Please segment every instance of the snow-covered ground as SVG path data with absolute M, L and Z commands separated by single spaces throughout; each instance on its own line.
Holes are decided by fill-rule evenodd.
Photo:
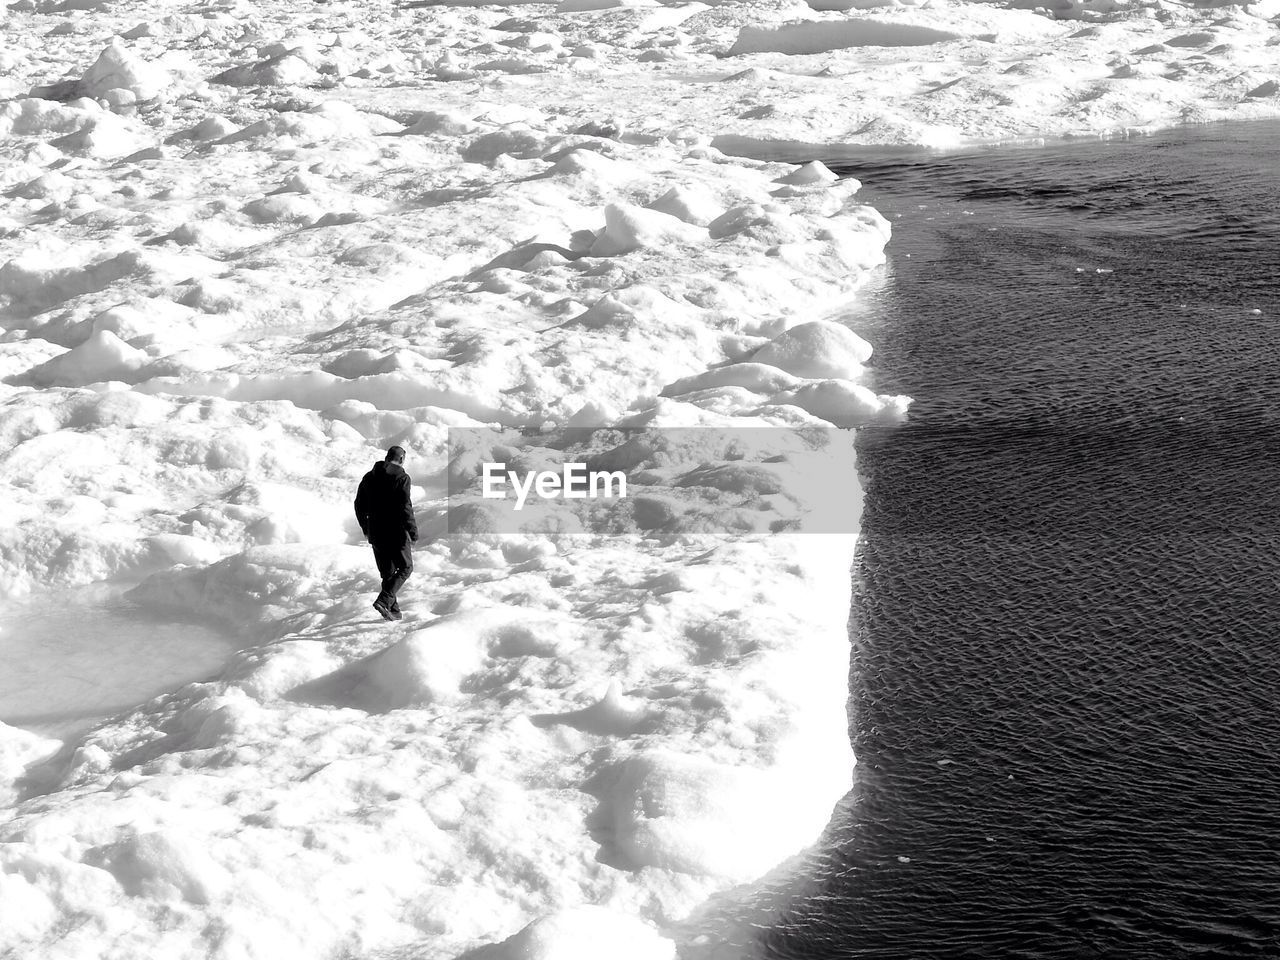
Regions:
M 886 222 L 824 168 L 745 159 L 869 144 L 930 144 L 1120 132 L 1181 122 L 1280 115 L 1278 0 L 1241 5 L 1059 0 L 1050 6 L 844 0 L 672 3 L 569 0 L 552 4 L 18 1 L 0 15 L 0 543 L 0 595 L 50 603 L 100 580 L 140 581 L 131 597 L 154 613 L 202 619 L 236 635 L 242 648 L 218 681 L 187 685 L 64 743 L 0 724 L 0 955 L 26 958 L 741 957 L 746 934 L 723 919 L 758 881 L 814 840 L 852 778 L 845 714 L 851 533 L 723 535 L 669 507 L 702 496 L 712 517 L 730 494 L 765 512 L 806 490 L 805 452 L 790 446 L 740 449 L 743 427 L 844 428 L 904 414 L 906 398 L 878 397 L 859 381 L 870 349 L 840 319 L 890 239 Z M 450 427 L 544 428 L 611 425 L 653 428 L 625 451 L 653 507 L 602 532 L 444 533 L 446 487 L 470 466 L 447 463 Z M 398 625 L 374 616 L 375 570 L 349 509 L 356 481 L 391 442 L 406 447 L 423 536 Z M 823 471 L 846 482 L 849 517 L 860 505 L 847 431 L 825 430 Z M 663 427 L 707 427 L 702 445 L 667 442 Z

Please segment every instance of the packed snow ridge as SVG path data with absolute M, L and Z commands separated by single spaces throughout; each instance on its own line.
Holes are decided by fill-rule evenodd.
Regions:
M 274 958 L 739 957 L 751 953 L 751 927 L 771 920 L 762 892 L 817 835 L 852 780 L 845 704 L 851 535 L 752 534 L 775 510 L 805 499 L 814 451 L 860 509 L 849 427 L 903 417 L 907 398 L 877 395 L 864 381 L 870 348 L 845 322 L 849 300 L 883 258 L 889 225 L 822 164 L 772 164 L 767 157 L 830 157 L 864 144 L 925 145 L 1120 132 L 1179 122 L 1278 114 L 1273 0 L 1243 5 L 1057 0 L 1045 6 L 855 0 L 675 3 L 569 0 L 554 4 L 406 4 L 17 0 L 0 14 L 0 477 L 0 593 L 50 603 L 98 581 L 133 582 L 136 603 L 230 630 L 241 648 L 220 675 L 176 689 L 63 742 L 0 723 L 0 953 L 28 958 Z M 533 456 L 566 429 L 604 425 L 653 429 L 608 451 L 645 477 L 647 506 L 594 533 L 567 525 L 495 534 L 480 509 L 451 517 L 444 492 L 475 464 L 448 458 L 451 427 L 535 430 L 526 447 L 472 453 Z M 355 482 L 389 444 L 405 446 L 423 531 L 400 624 L 374 619 L 375 570 L 349 510 Z M 766 437 L 822 437 L 812 449 L 774 438 L 742 447 L 742 427 Z M 676 443 L 662 428 L 701 427 L 702 443 Z

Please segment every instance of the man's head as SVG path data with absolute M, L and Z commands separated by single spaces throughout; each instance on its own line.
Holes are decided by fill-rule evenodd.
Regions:
M 398 445 L 393 445 L 386 452 L 385 461 L 396 464 L 403 464 L 405 457 L 405 450 Z

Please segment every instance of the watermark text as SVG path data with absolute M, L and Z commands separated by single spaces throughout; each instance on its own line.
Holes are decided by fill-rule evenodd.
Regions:
M 624 471 L 588 471 L 586 463 L 564 463 L 561 470 L 528 471 L 522 476 L 516 471 L 507 469 L 506 463 L 486 462 L 481 468 L 482 497 L 486 499 L 508 499 L 507 486 L 515 493 L 515 510 L 522 510 L 531 493 L 544 500 L 558 499 L 614 498 L 627 496 L 627 480 Z

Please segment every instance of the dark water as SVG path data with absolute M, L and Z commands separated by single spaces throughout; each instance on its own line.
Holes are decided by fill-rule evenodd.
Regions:
M 859 766 L 849 814 L 832 822 L 815 894 L 794 906 L 763 939 L 770 957 L 1166 960 L 1280 956 L 1280 186 L 1280 123 L 1189 128 L 1145 139 L 873 162 L 850 169 L 895 227 L 889 272 L 855 326 L 876 344 L 877 389 L 916 397 L 908 425 L 860 438 L 867 501 L 855 612 L 852 719 Z

